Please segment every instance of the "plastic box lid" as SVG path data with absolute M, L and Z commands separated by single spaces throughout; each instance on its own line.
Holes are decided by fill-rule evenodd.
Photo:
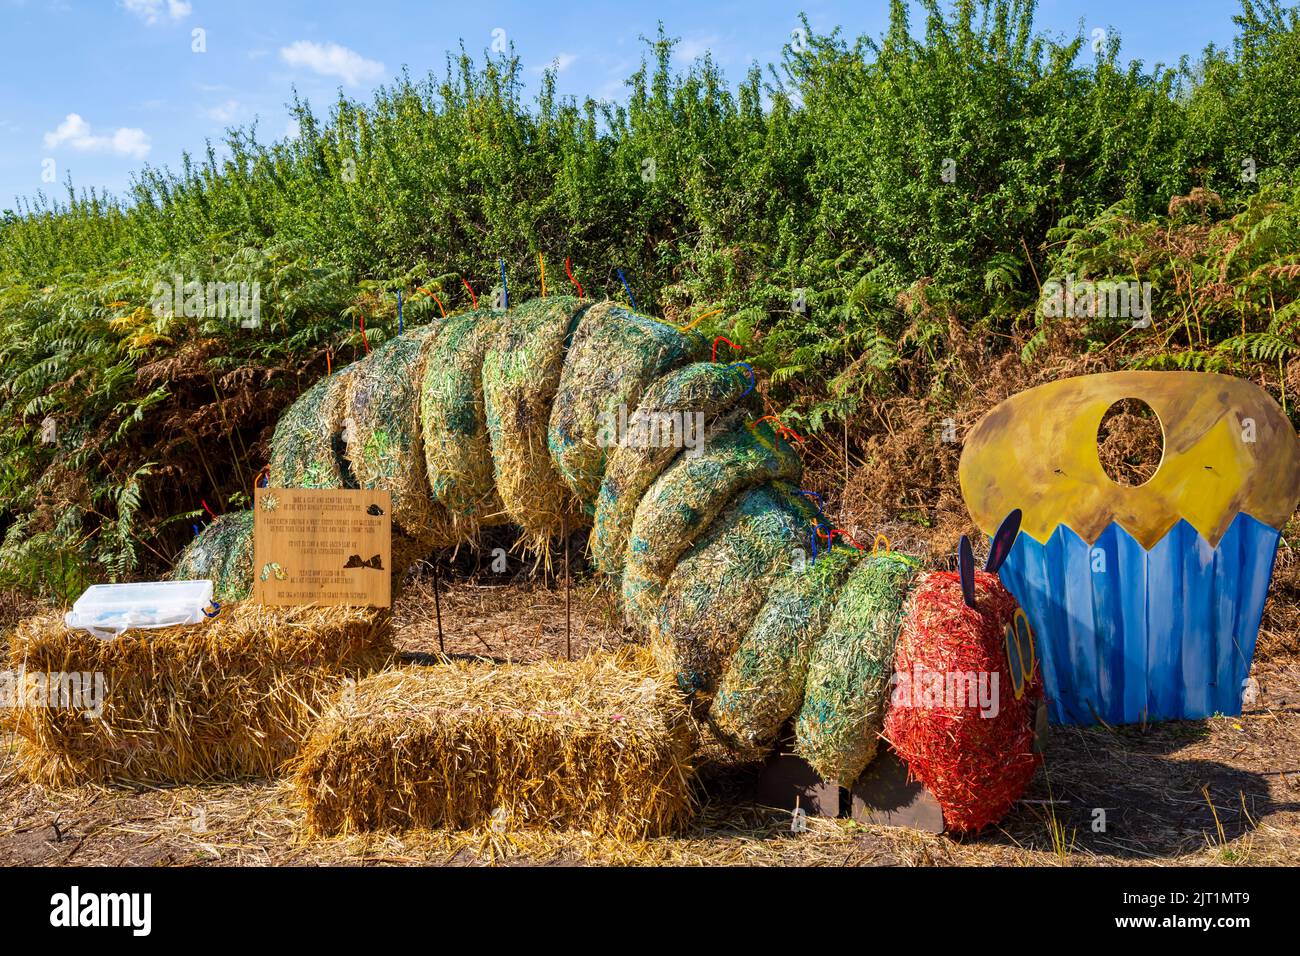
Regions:
M 94 585 L 86 589 L 65 616 L 65 623 L 69 628 L 84 629 L 99 637 L 112 637 L 130 628 L 157 628 L 202 622 L 205 618 L 205 610 L 213 601 L 213 583 L 210 579 Z

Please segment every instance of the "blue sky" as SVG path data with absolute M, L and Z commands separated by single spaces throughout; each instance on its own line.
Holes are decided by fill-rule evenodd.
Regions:
M 752 61 L 774 62 L 804 10 L 818 32 L 840 25 L 849 36 L 881 33 L 887 24 L 886 0 L 755 0 L 710 4 L 672 0 L 643 4 L 571 0 L 567 3 L 452 3 L 391 0 L 339 3 L 271 0 L 0 0 L 0 35 L 5 41 L 0 63 L 0 210 L 41 190 L 58 196 L 69 173 L 76 187 L 125 191 L 132 172 L 146 163 L 175 166 L 183 150 L 202 153 L 206 139 L 220 140 L 225 127 L 258 121 L 260 138 L 273 140 L 289 133 L 288 103 L 294 87 L 322 111 L 340 90 L 363 99 L 406 65 L 415 76 L 444 69 L 445 53 L 463 40 L 468 51 L 481 57 L 499 28 L 520 54 L 532 86 L 548 63 L 558 64 L 560 93 L 622 99 L 623 81 L 634 69 L 659 19 L 681 43 L 677 54 L 684 63 L 708 49 L 734 84 Z M 1041 0 L 1037 20 L 1039 30 L 1055 35 L 1118 29 L 1126 58 L 1174 63 L 1182 52 L 1196 54 L 1208 43 L 1230 44 L 1237 0 Z M 194 52 L 196 29 L 201 30 L 206 52 Z

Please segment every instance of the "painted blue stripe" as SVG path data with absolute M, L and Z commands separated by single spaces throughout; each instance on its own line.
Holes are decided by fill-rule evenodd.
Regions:
M 1059 527 L 1044 545 L 1021 533 L 1001 570 L 1002 580 L 1024 608 L 1032 626 L 1053 722 L 1089 724 L 1098 716 L 1110 723 L 1199 718 L 1215 713 L 1240 714 L 1242 685 L 1248 674 L 1280 537 L 1277 530 L 1241 513 L 1214 549 L 1185 521 L 1180 521 L 1148 552 L 1119 525 L 1110 525 L 1091 546 L 1066 526 Z
M 1213 713 L 1211 694 L 1215 673 L 1213 596 L 1216 583 L 1216 550 L 1189 525 L 1183 523 L 1180 534 L 1185 546 L 1181 549 L 1184 571 L 1184 596 L 1181 629 L 1182 638 L 1181 677 L 1183 692 L 1181 716 L 1197 715 L 1204 716 Z
M 1119 609 L 1114 623 L 1119 632 L 1118 644 L 1122 660 L 1123 682 L 1123 696 L 1112 713 L 1116 723 L 1142 722 L 1146 717 L 1148 705 L 1148 653 L 1146 637 L 1146 614 L 1148 603 L 1148 553 L 1135 539 L 1116 528 L 1114 534 L 1118 555 L 1117 570 L 1112 579 L 1112 584 L 1120 593 Z
M 1148 715 L 1150 720 L 1166 720 L 1178 716 L 1181 696 L 1181 628 L 1183 595 L 1183 570 L 1180 554 L 1182 546 L 1181 524 L 1176 526 L 1149 551 L 1148 558 L 1148 576 L 1149 596 L 1147 612 L 1148 688 Z
M 1089 574 L 1092 596 L 1092 625 L 1097 652 L 1097 675 L 1098 698 L 1094 705 L 1100 717 L 1113 724 L 1122 712 L 1124 678 L 1124 663 L 1123 628 L 1114 626 L 1116 622 L 1122 622 L 1122 589 L 1119 576 L 1119 547 L 1115 527 L 1111 526 L 1104 530 L 1088 552 Z
M 1243 568 L 1244 576 L 1240 589 L 1242 597 L 1238 604 L 1238 620 L 1233 636 L 1234 645 L 1233 652 L 1234 698 L 1236 702 L 1234 709 L 1225 713 L 1239 714 L 1242 685 L 1248 676 L 1281 536 L 1277 530 L 1247 515 L 1239 515 L 1232 530 L 1239 530 L 1242 536 Z
M 1246 524 L 1240 521 L 1233 524 L 1220 542 L 1215 567 L 1216 578 L 1213 598 L 1214 682 L 1211 697 L 1214 712 L 1230 713 L 1235 706 L 1238 696 L 1235 680 L 1235 636 L 1240 618 L 1238 603 L 1235 597 L 1240 588 L 1240 581 L 1249 557 L 1246 547 L 1246 536 L 1240 531 Z
M 1061 527 L 1055 535 L 1063 573 L 1062 581 L 1068 620 L 1068 655 L 1074 679 L 1075 710 L 1088 715 L 1090 722 L 1094 713 L 1098 711 L 1100 700 L 1097 677 L 1099 669 L 1097 630 L 1094 619 L 1090 549 L 1072 530 Z

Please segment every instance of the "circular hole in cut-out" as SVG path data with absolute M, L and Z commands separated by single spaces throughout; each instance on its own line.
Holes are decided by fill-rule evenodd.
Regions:
M 1103 469 L 1109 478 L 1118 484 L 1129 487 L 1139 486 L 1149 481 L 1158 469 L 1164 453 L 1163 431 L 1159 418 L 1149 404 L 1139 399 L 1127 398 L 1113 403 L 1104 415 L 1098 428 L 1097 438 L 1099 458 Z

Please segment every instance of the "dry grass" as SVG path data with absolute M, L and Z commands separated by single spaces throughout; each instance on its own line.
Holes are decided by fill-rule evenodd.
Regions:
M 571 600 L 571 620 L 567 629 L 562 579 L 549 588 L 536 579 L 490 573 L 490 558 L 486 558 L 483 573 L 443 581 L 440 591 L 443 637 L 440 648 L 432 578 L 427 569 L 408 582 L 394 609 L 394 640 L 399 651 L 421 658 L 442 651 L 451 656 L 503 663 L 526 663 L 549 659 L 579 658 L 593 651 L 610 650 L 639 639 L 624 623 L 614 594 L 592 578 L 579 577 L 575 568 Z M 562 558 L 552 555 L 552 565 L 562 569 Z M 519 567 L 518 559 L 510 559 L 513 567 Z
M 12 590 L 0 591 L 0 655 L 6 650 L 5 633 L 23 619 L 36 615 L 49 609 L 37 599 L 21 592 Z
M 195 781 L 273 774 L 296 752 L 326 698 L 346 676 L 357 676 L 379 666 L 391 655 L 387 612 L 358 608 L 266 608 L 249 603 L 229 606 L 213 622 L 125 634 L 111 642 L 65 628 L 58 614 L 29 618 L 14 629 L 9 648 L 9 671 L 27 675 L 69 673 L 103 674 L 104 697 L 101 719 L 85 719 L 79 709 L 23 706 L 0 713 L 18 739 L 17 762 L 29 778 L 54 786 L 72 786 L 94 781 Z
M 1103 418 L 1098 431 L 1098 452 L 1103 470 L 1114 482 L 1130 486 L 1141 486 L 1153 476 L 1161 463 L 1163 440 L 1161 422 L 1148 405 L 1136 399 L 1123 399 L 1111 406 Z
M 88 785 L 59 791 L 29 781 L 16 764 L 13 738 L 0 735 L 0 864 L 167 865 L 431 865 L 1047 865 L 1300 865 L 1300 661 L 1287 657 L 1256 664 L 1261 699 L 1241 717 L 1124 728 L 1054 728 L 1046 763 L 1003 823 L 971 839 L 813 819 L 807 833 L 791 833 L 789 817 L 754 805 L 754 768 L 741 764 L 700 766 L 695 820 L 674 836 L 629 840 L 576 830 L 550 832 L 487 826 L 461 831 L 423 829 L 311 840 L 302 836 L 305 815 L 288 780 L 165 787 Z M 448 651 L 485 653 L 476 633 L 503 658 L 531 660 L 564 655 L 563 593 L 521 583 L 488 587 L 480 578 L 443 582 Z M 427 579 L 419 579 L 395 610 L 399 644 L 407 653 L 437 651 Z M 574 599 L 574 655 L 593 647 L 616 647 L 624 640 L 616 624 L 607 627 L 605 599 L 583 585 Z M 1106 809 L 1106 831 L 1093 832 L 1094 808 Z
M 1257 661 L 1282 661 L 1300 657 L 1300 558 L 1289 543 L 1288 536 L 1294 536 L 1294 528 L 1289 528 L 1280 545 L 1275 565 L 1274 574 L 1260 629 L 1255 656 Z
M 673 832 L 690 817 L 690 760 L 699 740 L 682 696 L 655 670 L 650 652 L 629 650 L 618 654 L 595 654 L 570 663 L 549 661 L 527 665 L 492 665 L 449 661 L 434 667 L 409 667 L 383 671 L 336 697 L 295 762 L 295 784 L 307 810 L 306 828 L 315 835 L 425 827 L 472 828 L 490 824 L 496 830 L 527 828 L 578 828 L 627 838 Z

